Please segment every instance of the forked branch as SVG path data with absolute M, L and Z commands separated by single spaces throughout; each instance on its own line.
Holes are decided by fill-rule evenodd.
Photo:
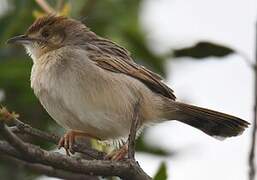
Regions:
M 55 177 L 66 176 L 73 176 L 77 178 L 89 176 L 93 178 L 97 176 L 117 176 L 124 179 L 143 180 L 150 180 L 151 178 L 141 169 L 139 165 L 134 159 L 134 144 L 136 133 L 136 129 L 138 121 L 138 104 L 135 108 L 135 114 L 133 119 L 129 141 L 129 158 L 123 161 L 92 160 L 89 160 L 78 157 L 71 157 L 55 152 L 50 152 L 32 144 L 26 143 L 14 133 L 23 133 L 58 144 L 59 136 L 41 131 L 19 121 L 16 116 L 12 116 L 12 114 L 7 111 L 0 111 L 0 133 L 7 142 L 3 141 L 0 141 L 0 151 L 9 158 L 14 158 L 11 160 L 22 163 L 25 166 L 29 167 L 34 170 L 45 174 L 51 176 L 55 175 Z M 95 156 L 99 158 L 99 154 L 103 155 L 101 152 L 94 150 L 87 146 L 82 151 L 80 144 L 74 147 L 74 151 L 85 153 L 91 157 L 91 158 Z M 16 126 L 11 128 L 6 125 L 7 121 L 13 121 Z

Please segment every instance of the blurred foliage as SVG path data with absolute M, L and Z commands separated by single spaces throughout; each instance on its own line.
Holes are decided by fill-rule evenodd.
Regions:
M 30 180 L 35 179 L 35 178 L 34 174 L 29 173 L 23 170 L 19 165 L 11 163 L 9 164 L 8 160 L 4 159 L 1 158 L 0 169 L 0 175 L 1 179 L 6 180 L 20 180 L 20 177 L 26 177 L 26 180 Z M 7 163 L 8 165 L 8 166 L 6 165 Z M 15 169 L 15 174 L 14 172 Z
M 167 180 L 167 168 L 165 163 L 164 162 L 162 163 L 161 164 L 156 174 L 153 179 L 154 180 Z
M 148 143 L 144 141 L 144 134 L 141 134 L 141 137 L 140 135 L 136 142 L 136 150 L 140 152 L 151 153 L 149 154 L 160 156 L 170 156 L 175 154 L 175 152 L 170 152 L 166 150 L 159 147 L 149 145 Z
M 38 4 L 33 0 L 8 0 L 9 8 L 4 15 L 0 16 L 0 91 L 4 91 L 4 99 L 0 100 L 0 104 L 3 104 L 19 113 L 23 121 L 39 129 L 51 131 L 59 130 L 58 127 L 42 107 L 34 95 L 30 85 L 30 72 L 32 64 L 29 57 L 26 56 L 24 50 L 20 47 L 10 47 L 5 44 L 7 39 L 15 35 L 22 34 L 30 25 L 34 21 L 36 17 L 42 16 L 44 12 Z M 83 22 L 95 32 L 99 35 L 103 36 L 112 40 L 127 48 L 131 53 L 134 59 L 138 62 L 160 74 L 165 75 L 165 62 L 166 56 L 155 54 L 149 47 L 146 40 L 146 33 L 142 31 L 139 21 L 139 13 L 141 5 L 141 0 L 118 1 L 113 0 L 49 0 L 47 1 L 54 9 L 58 9 L 60 14 L 70 16 Z M 188 56 L 198 58 L 206 57 L 212 55 L 219 56 L 223 56 L 233 52 L 225 47 L 204 42 L 200 43 L 193 47 L 175 50 L 173 54 L 176 57 Z M 35 176 L 21 168 L 15 168 L 16 174 L 10 172 L 14 169 L 13 165 L 1 160 L 0 163 L 0 175 L 1 179 L 12 180 L 17 179 L 21 180 L 34 179 Z M 141 136 L 137 143 L 137 150 L 158 155 L 166 156 L 171 154 L 164 150 L 149 146 L 144 142 Z M 166 171 L 166 167 L 163 163 L 155 179 L 162 180 L 167 179 Z M 47 148 L 50 146 L 44 142 L 39 142 L 32 139 L 28 139 Z
M 219 44 L 212 43 L 208 42 L 198 42 L 198 43 L 191 47 L 182 48 L 182 49 L 173 50 L 173 56 L 176 57 L 191 57 L 196 59 L 200 59 L 205 58 L 212 56 L 217 57 L 223 57 L 228 55 L 234 53 L 234 49 L 233 51 L 232 49 Z
M 34 127 L 44 130 L 57 129 L 55 122 L 49 116 L 42 107 L 34 95 L 30 85 L 30 72 L 32 63 L 29 57 L 25 55 L 24 50 L 20 47 L 7 46 L 5 43 L 7 39 L 13 36 L 24 33 L 25 31 L 35 19 L 37 17 L 44 15 L 44 12 L 36 2 L 32 0 L 8 0 L 10 9 L 0 19 L 0 90 L 4 91 L 5 97 L 0 103 L 20 113 L 22 120 Z M 78 0 L 64 1 L 63 5 L 57 4 L 61 1 L 48 0 L 49 4 L 53 7 L 60 8 L 61 13 L 82 21 L 95 32 L 100 35 L 111 39 L 127 48 L 133 55 L 134 59 L 164 76 L 164 58 L 153 53 L 149 48 L 146 41 L 145 34 L 141 29 L 138 19 L 138 15 L 140 4 L 140 0 L 121 1 L 113 0 L 107 0 L 103 1 L 95 0 Z M 5 173 L 13 170 L 13 165 L 6 162 L 0 161 L 0 171 L 1 179 L 30 179 L 31 173 L 26 172 L 20 168 L 17 169 L 17 176 L 15 178 L 13 174 Z M 168 154 L 161 150 L 152 149 L 144 145 L 143 141 L 137 145 L 141 151 L 154 152 L 158 154 Z M 49 147 L 45 142 L 39 142 L 34 140 L 33 142 L 42 146 Z

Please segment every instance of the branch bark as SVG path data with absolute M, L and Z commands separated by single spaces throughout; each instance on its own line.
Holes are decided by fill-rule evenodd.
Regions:
M 254 88 L 255 94 L 255 99 L 254 114 L 253 127 L 251 139 L 251 146 L 250 150 L 248 164 L 249 162 L 249 180 L 254 180 L 256 175 L 255 158 L 255 151 L 257 131 L 256 132 L 257 126 L 257 22 L 256 25 L 256 30 L 255 28 L 256 33 L 255 48 L 255 59 L 256 59 L 254 71 L 255 73 L 255 90 Z
M 56 10 L 55 12 L 54 8 L 51 7 L 47 1 L 43 0 L 35 0 L 38 5 L 48 14 L 56 14 Z
M 16 133 L 20 133 L 28 135 L 35 137 L 39 139 L 42 139 L 46 141 L 51 142 L 57 146 L 60 139 L 60 136 L 57 135 L 52 133 L 47 133 L 45 132 L 34 128 L 29 125 L 22 122 L 16 118 L 12 118 L 14 119 L 12 120 L 16 126 L 15 127 L 11 127 L 11 130 Z M 76 152 L 77 152 L 81 153 L 85 155 L 90 159 L 103 159 L 106 154 L 104 152 L 100 152 L 93 149 L 88 146 L 87 144 L 79 142 L 76 142 L 72 147 L 72 149 Z
M 0 114 L 0 133 L 7 142 L 0 141 L 0 151 L 9 156 L 14 157 L 25 162 L 30 164 L 31 166 L 35 168 L 33 165 L 37 164 L 37 168 L 41 165 L 41 171 L 43 168 L 47 174 L 47 170 L 49 170 L 48 174 L 52 173 L 51 168 L 55 169 L 59 173 L 63 171 L 67 172 L 67 174 L 73 173 L 77 176 L 83 176 L 87 175 L 92 176 L 117 176 L 125 179 L 142 180 L 150 180 L 151 178 L 142 170 L 137 162 L 133 159 L 129 159 L 122 161 L 91 160 L 86 160 L 81 158 L 75 157 L 71 157 L 61 154 L 57 152 L 51 152 L 44 150 L 39 147 L 32 144 L 26 143 L 22 141 L 19 137 L 15 135 L 12 131 L 22 130 L 21 126 L 17 125 L 16 128 L 12 128 L 12 130 L 3 122 L 5 122 L 1 117 L 5 117 Z M 28 133 L 47 139 L 52 139 L 53 142 L 57 142 L 57 136 L 47 135 L 35 129 L 26 126 L 22 131 Z M 23 123 L 14 118 L 16 123 Z M 133 119 L 134 122 L 138 121 Z M 8 115 L 8 121 L 10 118 Z M 34 133 L 36 132 L 40 132 L 42 133 Z

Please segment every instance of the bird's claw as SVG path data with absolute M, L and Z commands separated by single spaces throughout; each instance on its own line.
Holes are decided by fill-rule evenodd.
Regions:
M 127 144 L 123 145 L 120 149 L 116 150 L 115 150 L 109 154 L 105 156 L 105 158 L 103 159 L 108 160 L 119 161 L 125 159 L 126 156 L 128 152 L 128 145 Z
M 62 146 L 65 150 L 67 155 L 70 156 L 70 154 L 74 154 L 74 152 L 72 148 L 73 145 L 75 141 L 75 136 L 73 132 L 74 131 L 70 131 L 66 133 L 60 140 L 58 144 L 58 149 L 62 148 Z

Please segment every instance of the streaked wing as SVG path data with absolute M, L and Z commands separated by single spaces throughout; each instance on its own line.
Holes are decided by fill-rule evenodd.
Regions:
M 89 52 L 89 59 L 93 61 L 100 67 L 107 70 L 118 73 L 123 73 L 139 80 L 145 84 L 149 88 L 153 91 L 173 100 L 177 99 L 173 93 L 173 90 L 171 89 L 161 81 L 163 79 L 159 75 L 151 71 L 140 65 L 136 64 L 130 56 L 129 52 L 117 45 L 107 40 L 102 40 L 98 40 L 97 43 L 93 42 L 84 46 L 84 48 Z

